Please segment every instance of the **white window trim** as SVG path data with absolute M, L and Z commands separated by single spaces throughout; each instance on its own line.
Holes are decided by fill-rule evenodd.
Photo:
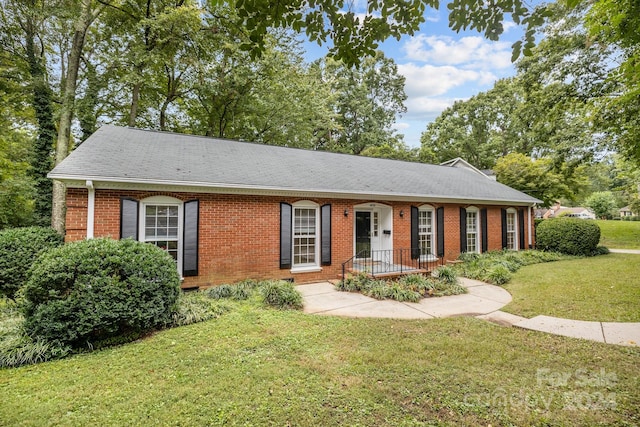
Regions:
M 151 196 L 140 201 L 139 218 L 139 240 L 145 243 L 145 229 L 146 223 L 145 218 L 147 206 L 154 206 L 158 205 L 169 206 L 178 206 L 178 229 L 177 262 L 177 267 L 179 275 L 182 279 L 183 247 L 183 240 L 184 204 L 181 200 L 168 196 Z
M 436 210 L 433 206 L 429 205 L 423 205 L 418 207 L 419 212 L 431 212 L 431 218 L 432 226 L 431 224 L 432 232 L 431 230 L 432 250 L 432 254 L 422 255 L 420 257 L 421 260 L 426 261 L 433 261 L 437 260 L 437 233 L 436 226 L 437 228 L 436 214 Z M 420 230 L 419 235 L 418 240 L 420 240 Z
M 519 231 L 518 223 L 519 219 L 518 217 L 518 213 L 517 209 L 513 208 L 509 208 L 506 210 L 507 216 L 507 224 L 504 225 L 507 227 L 507 237 L 509 233 L 508 226 L 508 215 L 513 213 L 514 217 L 514 228 L 513 233 L 514 237 L 513 242 L 513 247 L 507 247 L 507 249 L 517 251 L 519 247 L 519 242 L 518 229 Z M 507 241 L 508 243 L 508 236 Z
M 320 207 L 318 204 L 311 201 L 299 201 L 292 204 L 291 245 L 291 257 L 292 267 L 290 270 L 291 273 L 299 273 L 318 272 L 322 271 L 320 264 L 320 248 L 321 244 L 320 227 Z M 296 209 L 315 209 L 315 240 L 314 257 L 317 262 L 295 265 L 295 225 Z
M 475 213 L 475 230 L 476 228 L 475 234 L 476 236 L 475 249 L 472 253 L 477 253 L 481 253 L 480 249 L 481 239 L 480 216 L 480 210 L 476 207 L 473 206 L 466 208 L 467 218 L 464 219 L 468 223 L 467 219 L 469 213 Z M 467 235 L 465 240 L 468 240 L 469 231 L 467 225 Z M 471 253 L 469 249 L 467 245 L 466 251 Z

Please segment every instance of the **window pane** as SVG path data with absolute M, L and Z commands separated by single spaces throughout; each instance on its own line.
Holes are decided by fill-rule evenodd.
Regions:
M 294 259 L 293 261 L 294 265 L 311 264 L 316 264 L 316 209 L 302 208 L 294 208 L 294 236 L 293 243 Z

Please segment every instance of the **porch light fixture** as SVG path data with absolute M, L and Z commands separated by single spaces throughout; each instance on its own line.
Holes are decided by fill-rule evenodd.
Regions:
M 348 209 L 345 209 L 344 212 L 344 216 L 347 217 L 349 212 Z
M 402 210 L 401 209 L 399 213 L 400 217 L 404 217 L 404 211 Z

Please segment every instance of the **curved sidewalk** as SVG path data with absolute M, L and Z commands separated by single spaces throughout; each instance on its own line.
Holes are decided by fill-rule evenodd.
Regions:
M 539 316 L 529 319 L 501 311 L 499 310 L 513 299 L 504 288 L 461 277 L 461 284 L 469 290 L 467 294 L 424 299 L 417 303 L 401 302 L 390 300 L 377 300 L 358 293 L 337 291 L 332 283 L 324 282 L 296 286 L 303 296 L 305 313 L 354 317 L 407 319 L 428 319 L 458 316 L 472 316 L 506 326 L 511 326 L 558 335 L 620 345 L 635 346 L 640 345 L 640 323 L 626 323 L 582 321 L 543 316 Z
M 424 299 L 417 303 L 401 302 L 390 300 L 377 300 L 358 293 L 337 291 L 332 283 L 324 282 L 297 286 L 296 289 L 302 293 L 304 300 L 304 309 L 306 313 L 344 316 L 351 317 L 366 317 L 408 319 L 430 319 L 439 317 L 462 316 L 460 315 L 473 316 L 487 314 L 497 311 L 512 300 L 511 295 L 501 287 L 491 285 L 478 281 L 462 278 L 460 283 L 468 289 L 468 294 Z

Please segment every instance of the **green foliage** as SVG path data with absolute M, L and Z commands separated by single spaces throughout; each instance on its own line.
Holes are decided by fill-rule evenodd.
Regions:
M 155 246 L 127 239 L 118 241 L 106 239 L 94 239 L 69 244 L 46 252 L 31 269 L 31 275 L 23 290 L 25 301 L 25 327 L 28 335 L 33 339 L 80 348 L 90 348 L 101 341 L 123 336 L 133 336 L 171 324 L 179 294 L 179 277 L 174 261 L 166 252 Z
M 585 204 L 588 207 L 594 212 L 597 218 L 604 219 L 610 219 L 618 214 L 616 207 L 616 201 L 613 193 L 607 191 L 602 192 L 596 192 L 594 193 L 586 199 Z
M 553 161 L 549 158 L 543 158 L 534 160 L 523 154 L 513 153 L 497 159 L 494 169 L 499 182 L 526 193 L 543 201 L 545 206 L 550 206 L 559 199 L 566 197 L 572 198 L 573 194 L 572 187 L 575 188 L 577 183 L 568 181 L 563 174 L 553 170 Z
M 605 97 L 596 106 L 596 112 L 593 116 L 600 129 L 617 136 L 617 145 L 619 149 L 628 158 L 633 159 L 637 164 L 640 159 L 640 106 L 640 83 L 637 77 L 640 73 L 640 36 L 637 30 L 640 26 L 640 3 L 634 0 L 603 0 L 594 3 L 588 13 L 585 25 L 593 39 L 616 46 L 619 50 L 619 56 L 608 76 L 607 82 L 621 89 L 609 97 Z
M 240 47 L 250 52 L 254 59 L 264 51 L 264 40 L 270 28 L 290 28 L 299 33 L 305 32 L 310 40 L 321 44 L 331 40 L 330 55 L 350 66 L 357 65 L 363 57 L 373 55 L 380 42 L 392 37 L 399 39 L 404 35 L 413 35 L 425 21 L 425 10 L 427 6 L 438 9 L 439 2 L 431 0 L 411 0 L 404 2 L 397 2 L 388 0 L 368 3 L 366 9 L 358 10 L 351 7 L 345 12 L 344 3 L 331 0 L 323 0 L 313 3 L 313 7 L 308 7 L 307 3 L 296 0 L 287 0 L 279 3 L 279 7 L 274 7 L 272 2 L 264 0 L 249 2 L 236 2 L 237 17 L 236 25 L 247 29 L 250 38 Z M 517 58 L 522 50 L 527 54 L 534 44 L 534 28 L 542 24 L 545 14 L 543 7 L 531 12 L 522 0 L 511 0 L 489 5 L 481 3 L 456 0 L 447 5 L 449 12 L 449 26 L 456 31 L 471 28 L 483 33 L 486 38 L 496 40 L 504 32 L 503 22 L 507 13 L 513 21 L 524 26 L 527 30 L 523 39 L 514 46 L 514 57 Z M 226 3 L 218 0 L 213 4 L 222 5 Z
M 458 259 L 464 262 L 451 267 L 459 274 L 470 279 L 478 280 L 497 285 L 503 285 L 509 282 L 513 274 L 523 266 L 540 263 L 556 261 L 571 258 L 559 253 L 538 251 L 537 250 L 515 251 L 503 250 L 505 251 L 493 251 L 481 254 L 462 253 Z
M 13 129 L 13 125 L 5 121 L 3 116 L 0 120 L 0 167 L 0 229 L 25 226 L 33 224 L 34 201 L 33 197 L 35 193 L 34 182 L 30 176 L 29 153 L 30 144 L 29 137 L 25 132 Z M 0 109 L 0 114 L 4 115 L 4 111 Z
M 210 298 L 217 299 L 247 300 L 250 297 L 255 286 L 248 284 L 248 282 L 241 282 L 241 283 L 234 285 L 225 284 L 212 287 L 203 292 Z
M 228 311 L 230 309 L 224 305 L 212 301 L 210 296 L 203 292 L 190 292 L 186 293 L 181 293 L 177 302 L 177 309 L 173 312 L 172 317 L 171 326 L 182 326 L 205 321 L 216 318 Z
M 14 300 L 19 289 L 23 286 L 27 279 L 29 270 L 32 265 L 42 253 L 52 248 L 62 245 L 63 241 L 62 237 L 53 228 L 37 227 L 27 227 L 4 230 L 0 232 L 0 294 Z
M 280 309 L 293 309 L 298 310 L 302 309 L 303 305 L 302 295 L 297 291 L 291 282 L 273 280 L 262 282 L 258 289 L 263 298 L 264 303 L 270 306 Z
M 339 282 L 335 286 L 337 290 L 351 292 L 358 292 L 376 299 L 390 299 L 398 301 L 417 302 L 426 297 L 436 296 L 456 295 L 466 293 L 466 289 L 459 284 L 456 272 L 446 266 L 437 268 L 432 277 L 416 274 L 403 276 L 395 280 L 384 280 L 372 278 L 365 273 L 360 273 L 348 276 L 343 280 Z
M 568 218 L 546 220 L 536 228 L 536 242 L 537 248 L 546 251 L 559 252 L 565 254 L 587 256 L 592 255 L 596 250 L 600 237 L 600 228 L 594 221 Z
M 45 342 L 41 340 L 34 341 L 26 335 L 23 326 L 24 322 L 24 318 L 15 303 L 8 303 L 0 300 L 0 368 L 7 367 L 13 367 L 42 362 L 64 356 L 69 352 L 68 348 Z
M 445 266 L 447 265 L 439 267 L 433 271 L 432 276 L 446 283 L 452 284 L 457 283 L 457 274 L 455 270 L 452 266 Z

